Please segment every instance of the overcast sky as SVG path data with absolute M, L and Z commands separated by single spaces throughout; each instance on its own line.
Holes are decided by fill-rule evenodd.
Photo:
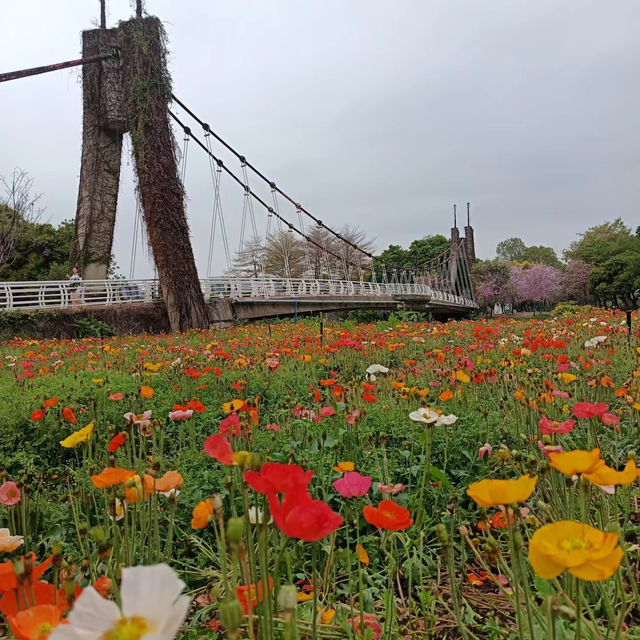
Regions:
M 435 233 L 450 233 L 452 203 L 471 203 L 479 257 L 493 257 L 498 241 L 517 234 L 528 244 L 549 244 L 559 252 L 585 228 L 620 215 L 630 226 L 640 225 L 640 4 L 634 0 L 535 0 L 180 0 L 146 0 L 146 10 L 164 20 L 170 43 L 170 66 L 176 95 L 264 172 L 329 225 L 357 224 L 375 238 L 378 249 Z M 21 167 L 29 172 L 53 223 L 75 216 L 81 144 L 81 84 L 78 70 L 66 70 L 0 85 L 0 175 Z M 79 58 L 81 30 L 96 26 L 100 6 L 97 0 L 0 0 L 0 72 Z M 206 270 L 211 214 L 211 180 L 206 156 L 191 145 L 187 158 L 188 213 L 197 261 L 202 275 Z M 129 146 L 126 148 L 114 251 L 121 269 L 128 276 L 135 208 Z M 238 244 L 243 195 L 235 186 L 223 181 L 224 207 L 232 251 Z M 108 27 L 132 14 L 130 1 L 108 0 Z M 135 276 L 150 276 L 151 268 L 139 257 Z M 215 246 L 215 267 L 225 266 L 219 238 Z M 264 214 L 256 208 L 257 227 L 265 229 Z M 282 209 L 295 222 L 291 209 Z

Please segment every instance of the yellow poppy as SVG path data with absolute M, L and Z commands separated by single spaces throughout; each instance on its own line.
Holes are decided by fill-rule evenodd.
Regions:
M 565 475 L 572 476 L 578 474 L 593 474 L 600 466 L 604 465 L 604 461 L 600 457 L 600 449 L 596 448 L 591 451 L 580 450 L 558 453 L 553 452 L 549 454 L 550 465 Z
M 567 372 L 563 372 L 558 374 L 558 376 L 563 382 L 568 383 L 575 381 L 577 378 L 577 376 L 573 374 Z
M 94 422 L 91 422 L 86 426 L 75 432 L 60 442 L 60 446 L 67 448 L 72 448 L 83 442 L 87 441 L 91 435 L 94 429 Z
M 616 572 L 624 553 L 619 545 L 618 533 L 613 532 L 606 533 L 583 523 L 572 521 L 560 521 L 542 527 L 535 532 L 529 543 L 529 560 L 536 574 L 545 579 L 552 579 L 566 569 L 573 575 L 584 580 L 595 581 L 607 579 Z
M 633 483 L 639 476 L 640 472 L 637 468 L 634 460 L 629 460 L 623 471 L 618 471 L 605 465 L 601 465 L 592 473 L 584 473 L 584 477 L 594 484 L 601 486 L 622 485 L 627 485 Z
M 155 372 L 156 372 L 163 366 L 163 362 L 157 363 L 145 362 L 144 365 L 144 369 L 148 371 Z
M 527 474 L 515 480 L 499 480 L 487 479 L 473 483 L 467 488 L 467 493 L 480 507 L 492 507 L 502 505 L 507 505 L 525 501 L 529 498 L 536 486 L 538 479 L 537 475 L 532 478 Z
M 297 597 L 298 602 L 306 602 L 313 599 L 314 597 L 314 593 L 312 592 L 307 593 L 303 592 L 298 592 Z
M 356 544 L 356 552 L 358 559 L 362 564 L 366 565 L 370 565 L 370 559 L 367 552 L 361 544 Z
M 222 410 L 226 413 L 236 412 L 243 408 L 245 404 L 244 400 L 235 399 L 230 402 L 222 404 Z
M 464 372 L 460 370 L 457 370 L 455 374 L 455 379 L 460 382 L 463 383 L 469 383 L 470 381 L 470 377 Z
M 343 472 L 350 472 L 354 471 L 355 466 L 353 462 L 349 461 L 344 461 L 338 463 L 332 470 L 342 473 Z
M 95 384 L 100 384 L 104 383 L 104 379 L 102 378 L 93 378 L 92 381 Z

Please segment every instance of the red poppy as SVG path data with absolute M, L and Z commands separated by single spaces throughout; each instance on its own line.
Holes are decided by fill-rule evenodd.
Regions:
M 204 442 L 204 449 L 207 455 L 214 458 L 223 464 L 228 465 L 234 465 L 233 455 L 233 451 L 229 442 L 225 436 L 221 434 L 213 434 Z
M 378 528 L 397 531 L 406 529 L 414 522 L 410 518 L 410 512 L 391 500 L 382 500 L 376 508 L 368 505 L 363 508 L 363 515 L 367 521 Z
M 363 383 L 362 386 L 363 390 L 366 391 L 373 391 L 376 389 L 376 385 L 375 384 L 367 383 Z
M 112 453 L 117 451 L 127 440 L 128 436 L 126 432 L 121 432 L 114 436 L 111 440 L 107 446 L 107 450 Z
M 373 403 L 378 402 L 379 398 L 378 398 L 369 392 L 367 390 L 366 392 L 362 394 L 362 398 L 367 402 L 369 403 Z
M 329 378 L 327 379 L 321 379 L 320 381 L 320 385 L 326 387 L 331 386 L 335 384 L 336 380 L 335 378 Z
M 275 463 L 268 463 L 261 466 L 260 472 L 252 471 L 244 472 L 244 477 L 248 484 L 256 491 L 263 494 L 268 495 L 286 494 L 293 491 L 300 492 L 306 492 L 308 486 L 314 474 L 313 471 L 304 472 L 300 466 L 294 465 Z
M 206 406 L 201 402 L 197 399 L 193 399 L 186 403 L 185 408 L 187 410 L 191 409 L 195 412 L 200 413 L 204 412 L 206 410 Z
M 45 415 L 45 411 L 43 409 L 40 409 L 33 411 L 30 416 L 32 420 L 37 421 L 41 420 L 43 419 Z
M 69 421 L 73 424 L 77 424 L 77 419 L 73 409 L 66 407 L 65 407 L 62 412 L 63 417 L 64 419 Z
M 306 491 L 293 491 L 286 494 L 281 505 L 275 495 L 269 493 L 268 498 L 271 514 L 276 525 L 287 537 L 297 538 L 307 542 L 312 542 L 320 540 L 341 526 L 344 518 L 335 512 L 324 501 L 312 499 Z
M 56 406 L 58 402 L 58 399 L 55 395 L 54 397 L 47 399 L 43 402 L 43 406 L 49 408 Z

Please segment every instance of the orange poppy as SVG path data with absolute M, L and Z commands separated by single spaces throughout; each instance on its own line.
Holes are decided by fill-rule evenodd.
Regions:
M 156 492 L 165 493 L 175 490 L 179 490 L 183 484 L 183 478 L 180 473 L 174 470 L 166 472 L 161 478 L 155 480 L 155 485 L 154 485 Z
M 45 411 L 43 409 L 40 409 L 33 411 L 30 416 L 31 420 L 38 421 L 43 419 L 45 415 Z
M 62 620 L 62 612 L 57 606 L 51 605 L 39 605 L 20 611 L 13 616 L 8 617 L 9 624 L 14 635 L 21 640 L 45 640 L 58 624 L 64 624 L 68 622 L 67 620 Z
M 99 474 L 91 476 L 92 483 L 98 488 L 105 488 L 124 483 L 134 477 L 137 474 L 133 471 L 115 467 L 108 467 Z
M 439 394 L 439 396 L 440 400 L 444 402 L 449 400 L 453 398 L 453 394 L 451 390 L 446 390 Z
M 43 406 L 49 408 L 56 406 L 58 402 L 58 398 L 59 397 L 55 396 L 54 397 L 47 399 L 43 402 Z
M 211 499 L 206 499 L 206 500 L 199 502 L 193 510 L 191 525 L 193 529 L 205 529 L 213 519 L 214 511 L 213 505 Z
M 14 590 L 18 588 L 17 577 L 15 573 L 14 564 L 11 560 L 0 564 L 0 592 L 5 592 Z M 39 565 L 33 567 L 31 574 L 31 580 L 35 582 L 39 580 L 52 563 L 53 556 L 51 556 Z M 34 563 L 36 559 L 35 554 L 31 553 L 29 556 Z M 24 562 L 24 555 L 22 559 Z
M 152 398 L 154 396 L 154 392 L 153 388 L 149 386 L 143 385 L 140 389 L 140 394 L 142 398 L 148 399 Z
M 321 379 L 320 381 L 320 385 L 323 386 L 331 386 L 335 384 L 336 380 L 335 378 L 329 378 L 327 379 Z
M 259 581 L 256 585 L 238 585 L 236 589 L 236 596 L 242 607 L 244 615 L 249 615 L 250 604 L 252 609 L 256 607 L 258 603 L 262 601 L 264 597 L 263 582 Z M 273 579 L 269 575 L 268 580 L 269 590 L 273 589 Z

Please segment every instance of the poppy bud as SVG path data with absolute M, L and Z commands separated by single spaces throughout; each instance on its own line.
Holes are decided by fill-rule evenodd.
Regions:
M 106 537 L 103 527 L 98 526 L 91 528 L 88 532 L 93 541 L 99 544 L 105 541 Z
M 278 596 L 278 603 L 284 612 L 291 612 L 296 608 L 297 602 L 297 591 L 295 585 L 284 585 L 280 590 Z
M 80 523 L 78 526 L 78 535 L 82 537 L 86 536 L 89 528 L 87 523 L 85 521 L 84 523 Z
M 627 454 L 627 459 L 629 460 L 633 460 L 635 461 L 637 457 L 637 454 L 635 450 L 630 450 Z
M 218 494 L 215 494 L 210 497 L 211 502 L 214 512 L 219 512 L 222 508 L 223 507 L 222 500 Z
M 228 637 L 235 637 L 243 619 L 243 613 L 241 605 L 237 599 L 233 599 L 220 604 L 219 609 L 220 618 L 224 626 L 228 632 Z
M 444 546 L 449 545 L 449 538 L 447 530 L 444 524 L 440 523 L 440 524 L 436 525 L 435 531 L 437 540 Z
M 13 563 L 13 567 L 17 580 L 18 584 L 21 585 L 25 579 L 26 573 L 25 561 L 31 558 L 25 558 L 24 561 L 20 559 L 15 559 Z
M 231 543 L 237 543 L 242 540 L 244 524 L 244 519 L 236 517 L 237 518 L 230 518 L 227 525 L 227 534 L 228 538 Z

